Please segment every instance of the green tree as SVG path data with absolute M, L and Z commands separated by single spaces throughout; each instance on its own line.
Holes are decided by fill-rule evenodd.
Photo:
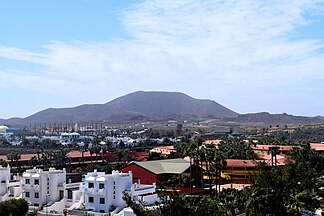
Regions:
M 66 167 L 66 164 L 70 162 L 70 158 L 68 156 L 68 150 L 64 148 L 61 148 L 59 151 L 55 152 L 54 153 L 55 163 L 56 167 L 61 168 Z
M 155 152 L 149 152 L 147 160 L 150 160 L 148 161 L 153 160 L 161 160 L 166 158 L 161 154 L 163 153 Z
M 79 147 L 79 151 L 81 152 L 81 157 L 82 165 L 84 165 L 84 153 L 87 152 L 87 147 L 84 145 Z
M 28 162 L 29 165 L 33 167 L 36 167 L 39 163 L 38 158 L 37 160 L 36 156 L 33 156 Z
M 251 187 L 251 192 L 247 201 L 247 207 L 246 211 L 247 215 L 301 215 L 303 212 L 308 211 L 314 212 L 315 209 L 319 207 L 318 194 L 320 187 L 317 180 L 319 176 L 315 169 L 309 168 L 306 171 L 303 167 L 303 164 L 295 161 L 287 161 L 286 165 L 282 167 L 277 166 L 269 167 L 264 164 L 259 164 L 260 171 L 255 173 L 251 176 L 254 183 Z
M 11 199 L 0 202 L 0 215 L 3 216 L 25 216 L 28 211 L 28 203 L 25 199 L 19 198 L 21 199 Z
M 8 154 L 7 155 L 7 159 L 10 160 L 10 165 L 11 167 L 15 166 L 15 163 L 13 162 L 16 162 L 20 160 L 21 156 L 18 152 L 12 152 Z
M 90 147 L 88 147 L 88 150 L 90 154 L 91 162 L 92 164 L 93 159 L 92 155 L 94 154 L 94 150 L 93 145 Z
M 55 153 L 53 151 L 49 150 L 44 150 L 42 153 L 42 154 L 41 158 L 42 162 L 44 168 L 47 168 L 53 165 L 54 163 L 55 157 Z
M 44 149 L 43 151 L 43 148 L 39 145 L 36 146 L 36 151 L 37 155 L 38 165 L 40 165 L 41 161 L 40 154 L 43 153 Z
M 227 139 L 222 140 L 218 146 L 218 148 L 223 156 L 227 159 L 253 159 L 251 160 L 256 159 L 258 158 L 256 153 L 254 152 L 252 146 L 253 148 L 254 143 L 250 141 L 251 142 L 247 142 L 239 138 L 229 138 Z
M 98 162 L 98 154 L 100 154 L 101 148 L 99 145 L 100 144 L 95 144 L 97 145 L 93 145 L 93 147 L 92 147 L 94 152 L 96 155 L 96 162 Z

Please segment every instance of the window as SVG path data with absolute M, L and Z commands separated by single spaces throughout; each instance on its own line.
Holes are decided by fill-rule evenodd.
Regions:
M 88 186 L 90 188 L 94 188 L 94 183 L 90 183 L 89 181 Z
M 115 196 L 115 191 L 113 193 Z
M 25 184 L 30 184 L 30 179 L 25 179 Z
M 105 204 L 105 198 L 100 198 L 99 203 L 101 204 Z
M 105 185 L 103 183 L 99 183 L 99 189 L 104 189 L 105 187 Z
M 68 199 L 72 199 L 72 191 L 70 190 L 68 190 Z
M 112 189 L 115 189 L 115 185 L 114 188 Z
M 115 194 L 113 198 L 114 200 L 115 198 Z
M 114 180 L 113 185 L 115 185 L 115 181 Z
M 34 181 L 34 185 L 39 185 L 39 179 L 35 179 Z
M 30 197 L 30 192 L 26 192 L 25 195 L 25 197 Z
M 88 201 L 90 202 L 88 203 L 93 203 L 94 201 L 94 197 L 89 197 Z
M 36 192 L 35 191 L 34 198 L 39 198 L 39 194 L 40 193 Z
M 98 212 L 102 213 L 105 213 L 105 210 L 101 210 Z

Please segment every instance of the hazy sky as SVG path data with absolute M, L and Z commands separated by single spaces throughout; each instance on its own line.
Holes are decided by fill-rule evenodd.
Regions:
M 90 103 L 104 103 L 122 95 L 139 90 L 147 90 L 179 91 L 196 98 L 206 98 L 214 100 L 239 113 L 266 111 L 273 113 L 288 113 L 298 115 L 324 115 L 324 0 L 280 0 L 274 1 L 238 0 L 86 0 L 0 0 L 0 118 L 25 117 L 48 107 L 67 107 Z

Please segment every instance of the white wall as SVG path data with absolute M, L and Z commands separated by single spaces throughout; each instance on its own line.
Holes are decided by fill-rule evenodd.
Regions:
M 6 194 L 8 192 L 7 189 L 11 174 L 10 171 L 10 167 L 8 166 L 9 167 L 4 167 L 0 166 L 0 196 L 2 196 Z
M 60 195 L 59 191 L 61 190 L 65 191 L 64 188 L 66 176 L 66 170 L 55 170 L 54 168 L 50 168 L 49 171 L 44 171 L 41 169 L 34 169 L 36 168 L 30 170 L 26 170 L 23 175 L 21 182 L 21 187 L 23 191 L 23 197 L 27 200 L 30 205 L 34 205 L 37 204 L 41 206 L 45 204 L 54 202 L 59 201 Z M 35 180 L 39 180 L 39 185 L 35 185 Z M 35 198 L 35 193 L 39 193 L 39 198 Z M 30 184 L 26 184 L 26 179 L 29 179 Z M 26 193 L 30 192 L 29 193 L 29 197 L 26 197 Z M 60 184 L 63 187 L 59 187 Z
M 56 202 L 50 206 L 48 207 L 44 207 L 44 210 L 42 211 L 47 212 L 49 213 L 53 211 L 54 212 L 58 212 L 56 213 L 62 214 L 64 209 L 65 209 L 66 200 L 65 198 L 61 200 Z

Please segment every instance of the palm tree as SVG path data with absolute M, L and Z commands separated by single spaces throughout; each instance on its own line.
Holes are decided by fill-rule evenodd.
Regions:
M 12 153 L 7 154 L 7 159 L 10 160 L 10 166 L 13 167 L 14 165 L 14 161 L 16 161 L 16 162 L 20 160 L 21 156 L 19 153 L 15 152 L 10 152 Z
M 81 153 L 81 154 L 82 160 L 81 158 L 82 161 L 82 165 L 84 165 L 84 153 L 88 150 L 86 146 L 84 145 L 82 146 L 80 146 L 79 150 Z
M 43 148 L 39 145 L 36 146 L 36 150 L 37 156 L 38 164 L 40 167 L 41 160 L 40 159 L 40 155 L 43 151 Z
M 104 156 L 107 152 L 107 146 L 105 145 L 104 144 L 101 148 L 101 158 L 103 162 L 104 160 Z
M 29 165 L 33 167 L 37 166 L 39 164 L 39 160 L 35 157 L 37 156 L 33 156 L 28 162 Z
M 98 162 L 98 154 L 100 154 L 101 148 L 98 144 L 97 144 L 93 146 L 93 150 L 96 155 L 96 162 Z
M 123 164 L 127 161 L 129 160 L 128 150 L 124 149 L 117 149 L 115 152 L 116 161 L 119 162 L 121 162 Z
M 271 146 L 273 147 L 269 147 L 268 153 L 271 154 L 271 166 L 276 166 L 277 164 L 277 155 L 281 154 L 280 153 L 279 147 L 277 146 Z
M 52 165 L 54 158 L 54 152 L 52 151 L 43 151 L 41 159 L 42 159 L 42 161 L 44 168 L 47 168 L 48 166 L 52 166 Z
M 88 148 L 89 154 L 90 152 L 91 160 L 91 164 L 93 160 L 92 155 L 94 154 L 94 150 L 93 146 L 92 146 Z
M 60 151 L 54 153 L 55 160 L 56 164 L 59 168 L 66 167 L 66 165 L 70 160 L 70 158 L 66 155 L 68 154 L 68 150 L 64 148 L 61 148 Z

